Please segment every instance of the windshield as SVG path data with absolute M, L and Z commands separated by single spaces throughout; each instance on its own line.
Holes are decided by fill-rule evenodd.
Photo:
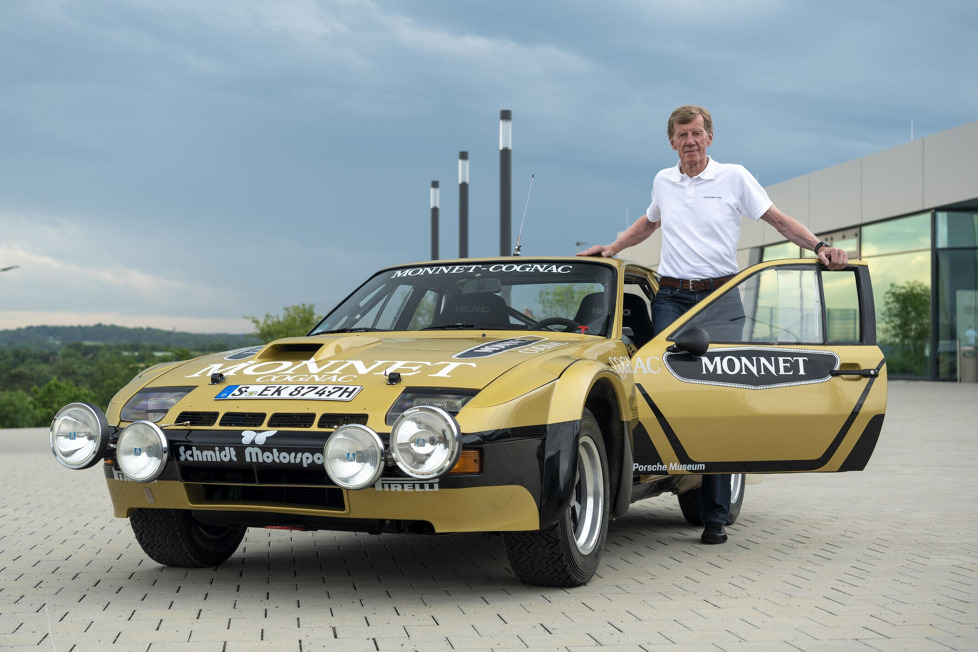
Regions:
M 327 315 L 311 334 L 365 331 L 408 331 L 434 329 L 555 330 L 608 336 L 612 320 L 613 299 L 616 286 L 614 269 L 606 265 L 582 261 L 520 260 L 516 262 L 487 262 L 467 264 L 431 264 L 390 269 L 376 274 Z

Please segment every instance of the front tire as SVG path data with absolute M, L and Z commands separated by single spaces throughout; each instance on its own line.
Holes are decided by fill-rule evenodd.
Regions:
M 572 587 L 585 585 L 597 570 L 606 540 L 610 513 L 610 495 L 607 457 L 599 425 L 591 412 L 585 409 L 581 419 L 576 477 L 571 503 L 555 524 L 537 531 L 503 533 L 508 558 L 515 574 L 524 584 L 541 586 Z
M 691 525 L 699 527 L 703 525 L 701 497 L 701 489 L 697 488 L 678 495 L 679 504 L 685 520 Z M 731 474 L 731 497 L 729 514 L 726 525 L 731 525 L 735 523 L 741 510 L 744 498 L 746 484 L 745 479 L 745 474 Z
M 228 559 L 235 551 L 245 535 L 247 527 L 229 527 L 204 524 L 196 520 L 189 510 L 155 509 L 137 509 L 130 515 L 130 524 L 141 549 L 154 561 L 167 566 L 198 568 L 216 566 Z

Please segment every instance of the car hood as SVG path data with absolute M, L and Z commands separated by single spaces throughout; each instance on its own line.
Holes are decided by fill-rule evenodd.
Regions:
M 582 357 L 587 357 L 586 348 L 607 340 L 576 334 L 542 334 L 510 335 L 478 331 L 474 333 L 421 333 L 414 337 L 381 337 L 371 333 L 282 339 L 267 345 L 207 356 L 171 365 L 162 365 L 145 371 L 116 396 L 113 402 L 117 407 L 142 387 L 196 387 L 179 405 L 179 409 L 208 409 L 218 398 L 226 408 L 229 389 L 240 386 L 290 385 L 347 386 L 357 388 L 356 398 L 351 401 L 368 409 L 377 401 L 384 404 L 406 387 L 482 389 L 508 372 L 507 395 L 517 396 L 554 380 L 571 364 Z M 248 400 L 250 406 L 257 407 L 257 401 Z M 339 400 L 347 400 L 341 392 Z

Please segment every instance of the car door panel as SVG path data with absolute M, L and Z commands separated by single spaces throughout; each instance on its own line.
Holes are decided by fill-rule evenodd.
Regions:
M 872 318 L 861 313 L 873 307 L 867 273 L 850 274 L 845 281 L 855 283 L 859 303 L 825 321 L 822 273 L 814 263 L 766 264 L 745 271 L 724 290 L 717 292 L 635 353 L 632 366 L 638 397 L 640 428 L 636 440 L 635 466 L 680 473 L 838 471 L 865 466 L 879 433 L 886 400 L 885 361 L 875 342 Z M 712 330 L 729 341 L 710 345 L 708 352 L 699 356 L 675 350 L 674 337 L 684 329 L 708 322 L 712 313 L 721 313 L 723 325 Z M 732 312 L 723 293 L 740 293 L 738 307 Z M 741 335 L 730 335 L 730 324 L 743 320 Z M 777 276 L 757 281 L 751 277 L 764 274 Z M 834 338 L 846 343 L 829 343 Z

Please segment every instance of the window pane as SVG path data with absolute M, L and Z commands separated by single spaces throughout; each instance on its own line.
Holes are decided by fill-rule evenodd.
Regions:
M 801 257 L 800 247 L 791 242 L 784 242 L 779 244 L 764 246 L 761 262 L 768 262 L 773 260 L 792 259 Z
M 978 362 L 974 357 L 978 326 L 978 253 L 975 249 L 938 251 L 938 291 L 935 296 L 938 303 L 938 341 L 937 374 L 939 378 L 957 379 L 960 371 L 963 380 L 973 380 L 975 375 L 974 367 Z
M 974 247 L 978 246 L 978 213 L 964 212 L 950 212 L 946 213 L 937 213 L 937 248 L 943 248 Z
M 600 283 L 581 283 L 556 286 L 549 284 L 527 284 L 513 285 L 509 303 L 532 319 L 539 320 L 577 316 L 578 308 L 587 296 L 593 294 L 603 294 L 604 288 Z M 596 313 L 588 315 L 588 325 L 593 327 L 592 320 L 596 319 L 603 324 L 608 314 L 605 302 L 593 305 Z M 598 330 L 603 329 L 603 325 L 599 325 Z
M 403 309 L 405 304 L 411 293 L 411 288 L 406 286 L 401 286 L 396 289 L 386 301 L 373 327 L 384 330 L 391 330 L 396 322 Z
M 859 227 L 827 233 L 816 234 L 816 236 L 833 247 L 842 249 L 846 252 L 850 259 L 856 259 L 860 258 L 859 238 Z M 802 257 L 812 259 L 817 258 L 813 251 L 805 249 L 802 253 Z
M 408 325 L 408 330 L 420 330 L 426 328 L 431 325 L 435 312 L 439 296 L 435 292 L 428 290 L 424 294 L 417 308 Z
M 774 268 L 762 271 L 725 293 L 723 297 L 689 322 L 688 327 L 700 326 L 709 333 L 711 342 L 737 343 L 744 342 L 776 344 L 823 343 L 820 300 L 815 266 Z
M 904 252 L 923 249 L 930 250 L 930 213 L 925 213 L 918 215 L 896 219 L 862 227 L 862 256 L 866 258 L 877 255 L 889 253 Z
M 855 271 L 840 271 L 838 272 L 823 272 L 822 277 L 826 308 L 826 331 L 828 344 L 857 344 L 860 340 L 859 303 Z
M 927 374 L 927 360 L 929 353 L 930 331 L 930 276 L 931 256 L 929 250 L 873 258 L 870 261 L 877 315 L 879 345 L 886 357 L 888 370 L 890 374 L 923 376 Z

